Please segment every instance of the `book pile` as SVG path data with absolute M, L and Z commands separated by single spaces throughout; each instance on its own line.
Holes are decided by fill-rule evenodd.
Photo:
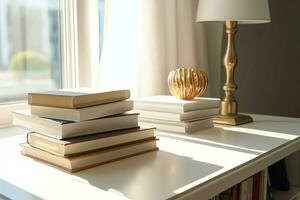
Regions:
M 180 100 L 175 97 L 171 96 L 153 96 L 137 99 L 134 102 L 134 110 L 140 113 L 139 121 L 140 125 L 145 126 L 153 126 L 157 128 L 157 130 L 174 132 L 181 133 L 192 133 L 208 128 L 213 127 L 212 117 L 218 114 L 219 110 L 219 99 L 215 98 L 210 98 L 198 97 L 192 100 Z
M 94 166 L 128 157 L 151 151 L 156 150 L 156 140 L 153 129 L 143 129 L 138 127 L 138 114 L 133 113 L 129 114 L 125 112 L 133 110 L 133 101 L 129 100 L 130 92 L 127 90 L 122 90 L 106 92 L 77 91 L 58 90 L 56 91 L 41 93 L 32 93 L 28 95 L 28 99 L 31 106 L 31 110 L 16 111 L 13 115 L 13 124 L 19 126 L 31 131 L 27 135 L 27 143 L 21 144 L 23 154 L 30 157 L 37 159 L 64 169 L 73 172 L 88 168 Z
M 259 200 L 270 199 L 268 196 L 271 194 L 266 190 L 268 190 L 267 181 L 267 177 L 266 170 L 262 170 L 256 174 L 237 184 L 217 195 L 209 199 L 210 200 Z

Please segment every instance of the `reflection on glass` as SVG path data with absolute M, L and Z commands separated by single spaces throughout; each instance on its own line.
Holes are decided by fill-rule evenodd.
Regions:
M 59 0 L 1 0 L 0 3 L 0 102 L 14 101 L 24 99 L 29 92 L 48 90 L 61 87 L 61 77 L 59 39 Z

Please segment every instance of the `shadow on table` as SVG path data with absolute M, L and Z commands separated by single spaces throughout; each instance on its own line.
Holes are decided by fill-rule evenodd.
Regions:
M 174 194 L 171 192 L 190 183 L 205 177 L 223 168 L 216 165 L 194 160 L 188 157 L 180 156 L 160 150 L 161 151 L 151 152 L 130 158 L 86 170 L 76 173 L 76 175 L 88 181 L 92 185 L 107 191 L 122 191 L 124 196 L 131 199 L 166 199 Z
M 287 142 L 291 141 L 298 137 L 293 135 L 277 133 L 267 131 L 259 130 L 255 130 L 251 128 L 233 127 L 226 128 L 214 128 L 206 129 L 190 135 L 186 134 L 184 135 L 182 134 L 158 132 L 156 136 L 164 137 L 195 143 L 224 149 L 257 155 L 260 155 Z
M 300 128 L 299 130 L 300 124 L 300 119 L 294 118 L 289 118 L 289 120 L 287 121 L 282 121 L 282 119 L 274 120 L 270 120 L 258 119 L 256 120 L 252 123 L 245 124 L 240 126 L 242 128 L 247 128 L 262 131 L 279 133 L 285 135 L 289 138 L 289 137 L 293 136 L 295 137 L 300 136 Z
M 0 198 L 7 200 L 12 199 L 18 199 L 35 200 L 41 200 L 41 198 L 34 195 L 12 184 L 8 182 L 1 179 L 0 180 Z

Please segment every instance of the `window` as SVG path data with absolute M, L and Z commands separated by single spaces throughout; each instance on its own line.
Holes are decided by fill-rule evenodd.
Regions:
M 35 91 L 48 90 L 61 87 L 62 85 L 60 54 L 60 37 L 59 14 L 59 0 L 1 0 L 0 3 L 0 87 L 0 103 L 4 103 L 21 100 L 25 99 L 27 93 Z
M 104 8 L 105 0 L 80 0 L 76 1 L 64 0 L 0 0 L 0 127 L 10 126 L 12 118 L 11 111 L 18 109 L 22 109 L 27 108 L 26 101 L 27 92 L 33 92 L 49 90 L 65 87 L 85 87 L 90 85 L 93 72 L 98 70 L 96 63 L 98 64 L 103 41 L 104 21 Z M 24 103 L 18 104 L 11 104 L 18 101 Z

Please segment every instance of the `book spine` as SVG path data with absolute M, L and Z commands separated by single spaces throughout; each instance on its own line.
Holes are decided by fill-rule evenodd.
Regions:
M 247 200 L 252 200 L 252 196 L 253 186 L 253 177 L 251 177 L 246 181 L 248 182 L 247 195 Z
M 55 95 L 51 95 L 35 94 L 28 94 L 28 104 L 32 105 L 41 106 L 57 107 L 64 108 L 74 108 L 74 106 L 73 101 L 71 97 Z
M 53 142 L 48 141 L 41 138 L 38 138 L 29 134 L 27 136 L 27 143 L 32 146 L 39 149 L 49 152 L 56 155 L 61 156 L 63 157 L 65 153 L 65 146 L 61 144 L 56 144 Z
M 264 200 L 265 198 L 265 182 L 266 184 L 265 175 L 265 170 L 262 171 L 258 173 L 253 176 L 253 186 L 252 199 L 255 200 Z
M 247 199 L 248 189 L 248 179 L 240 183 L 239 190 L 239 200 L 249 200 Z M 252 191 L 251 192 L 252 194 Z

